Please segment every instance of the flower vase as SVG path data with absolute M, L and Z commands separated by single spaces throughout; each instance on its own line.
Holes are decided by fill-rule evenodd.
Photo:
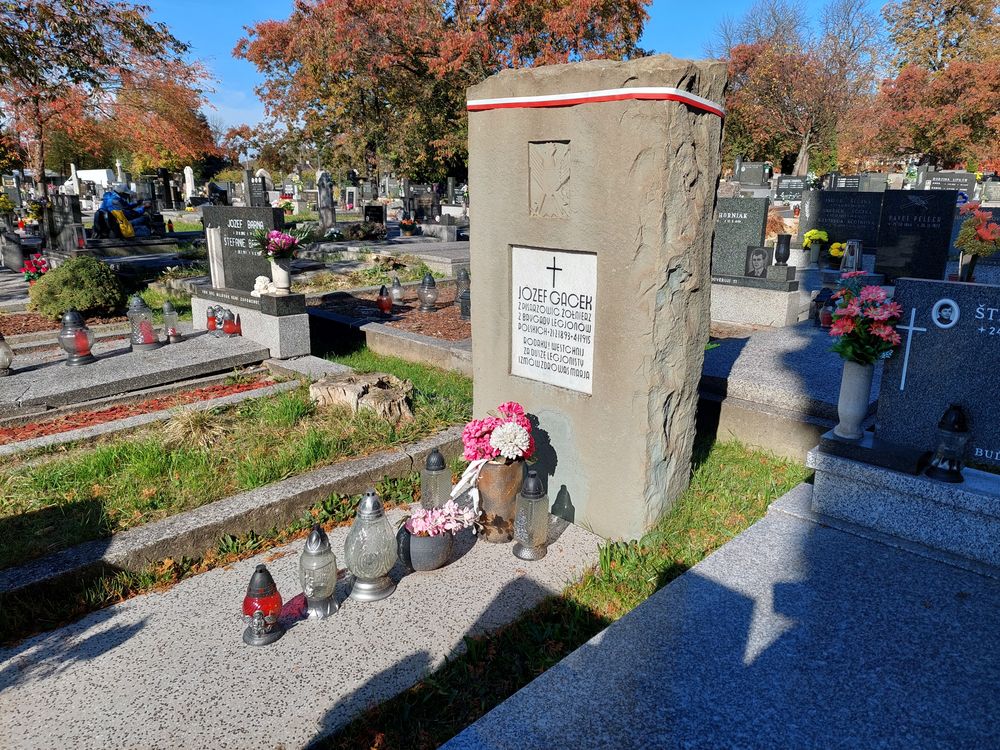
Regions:
M 844 440 L 860 440 L 864 434 L 863 423 L 868 411 L 874 368 L 874 364 L 863 364 L 845 359 L 838 403 L 839 422 L 834 429 L 835 435 Z
M 424 536 L 413 534 L 403 525 L 397 534 L 397 548 L 399 559 L 407 569 L 416 572 L 424 572 L 436 570 L 447 564 L 452 550 L 454 536 L 450 533 L 445 533 L 434 536 Z
M 817 242 L 811 242 L 809 248 L 809 268 L 817 268 L 818 266 L 822 248 L 821 243 Z
M 272 280 L 276 288 L 276 295 L 288 295 L 290 292 L 291 281 L 290 280 L 290 273 L 291 259 L 275 259 L 270 259 Z
M 483 466 L 477 482 L 482 513 L 481 522 L 484 540 L 493 543 L 505 543 L 512 541 L 517 492 L 520 488 L 523 476 L 523 462 L 515 461 L 508 463 L 503 459 L 494 459 Z

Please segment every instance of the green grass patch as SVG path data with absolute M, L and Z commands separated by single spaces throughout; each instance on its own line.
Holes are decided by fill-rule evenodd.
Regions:
M 316 745 L 322 748 L 437 748 L 663 586 L 763 516 L 768 504 L 808 476 L 802 465 L 732 443 L 700 444 L 696 449 L 696 467 L 690 487 L 673 508 L 647 535 L 637 542 L 605 544 L 600 551 L 600 564 L 580 581 L 511 624 L 490 635 L 465 639 L 465 652 L 452 657 L 446 665 L 404 693 L 364 713 L 336 735 Z
M 81 445 L 64 452 L 8 461 L 0 472 L 0 569 L 83 542 L 106 536 L 341 460 L 366 455 L 421 439 L 447 427 L 465 422 L 471 415 L 471 381 L 459 375 L 361 351 L 345 360 L 355 362 L 367 371 L 385 371 L 414 382 L 413 421 L 395 426 L 365 410 L 353 416 L 347 408 L 316 408 L 309 400 L 307 387 L 256 399 L 194 419 L 182 412 L 163 425 L 96 445 Z

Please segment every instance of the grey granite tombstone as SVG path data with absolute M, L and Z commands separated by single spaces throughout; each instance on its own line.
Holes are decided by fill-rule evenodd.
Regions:
M 1000 181 L 988 181 L 983 183 L 983 201 L 996 202 L 1000 202 Z
M 885 192 L 879 231 L 875 272 L 885 275 L 887 282 L 903 277 L 939 280 L 943 279 L 949 256 L 957 193 L 953 190 L 912 190 L 908 191 L 889 191 Z
M 268 208 L 251 208 L 212 206 L 207 205 L 202 208 L 205 228 L 219 227 L 222 232 L 223 274 L 226 288 L 245 291 L 252 291 L 257 276 L 270 276 L 270 263 L 251 247 L 252 236 L 259 229 L 281 229 L 284 225 L 283 213 L 280 209 Z
M 888 176 L 883 173 L 865 173 L 860 176 L 860 182 L 859 189 L 863 192 L 885 192 L 888 184 Z
M 830 242 L 845 241 L 849 239 L 860 239 L 865 248 L 875 246 L 878 241 L 878 230 L 883 198 L 882 193 L 871 193 L 840 191 L 822 191 L 808 190 L 803 193 L 797 242 L 800 246 L 805 233 L 812 229 L 821 229 L 828 233 Z
M 80 199 L 77 195 L 65 195 L 55 194 L 50 196 L 51 208 L 49 215 L 49 235 L 50 247 L 71 253 L 78 249 L 78 243 L 76 227 L 82 225 L 82 217 Z
M 976 184 L 976 179 L 975 174 L 963 171 L 954 171 L 952 172 L 937 172 L 929 174 L 924 186 L 927 190 L 949 190 L 962 191 L 970 198 L 972 198 Z
M 20 176 L 16 174 L 2 175 L 2 181 L 3 191 L 8 197 L 16 208 L 22 207 L 22 202 L 20 188 Z
M 419 223 L 432 222 L 441 214 L 439 196 L 432 189 L 427 191 L 413 194 L 413 209 L 414 217 Z
M 970 462 L 1000 466 L 1000 400 L 993 397 L 1000 385 L 1000 289 L 996 286 L 900 278 L 896 284 L 894 298 L 902 306 L 902 317 L 897 329 L 903 339 L 898 352 L 884 364 L 875 429 L 876 438 L 920 451 L 933 451 L 938 441 L 936 425 L 950 403 L 960 404 L 968 417 L 971 434 L 966 456 Z
M 363 207 L 363 221 L 384 225 L 386 223 L 387 207 L 383 204 L 372 204 Z
M 321 228 L 325 230 L 333 227 L 336 223 L 336 214 L 335 203 L 333 195 L 333 184 L 332 179 L 328 173 L 323 172 L 317 182 L 317 206 Z
M 717 202 L 717 212 L 712 251 L 712 275 L 743 276 L 746 260 L 747 248 L 761 246 L 764 242 L 769 202 L 768 198 L 720 198 Z
M 807 181 L 805 177 L 797 176 L 780 176 L 777 181 L 775 200 L 778 202 L 794 202 L 801 201 L 803 192 L 807 187 Z
M 738 181 L 744 185 L 762 185 L 766 184 L 766 164 L 763 162 L 742 162 L 738 164 L 735 176 Z

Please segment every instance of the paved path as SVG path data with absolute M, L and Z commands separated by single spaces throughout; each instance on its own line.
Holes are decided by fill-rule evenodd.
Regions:
M 808 502 L 809 485 L 803 485 L 778 502 L 762 520 L 625 616 L 444 746 L 448 750 L 652 748 L 1000 748 L 1000 580 L 819 524 L 779 508 Z
M 331 619 L 321 622 L 287 620 L 292 627 L 276 644 L 262 649 L 244 646 L 238 612 L 254 565 L 266 561 L 286 601 L 298 594 L 297 567 L 302 541 L 235 565 L 196 576 L 162 593 L 145 595 L 95 613 L 68 627 L 30 639 L 14 649 L 0 650 L 0 746 L 6 750 L 61 748 L 110 750 L 114 748 L 297 748 L 336 730 L 366 707 L 399 693 L 444 662 L 445 657 L 463 645 L 462 637 L 495 629 L 564 587 L 597 559 L 598 538 L 577 526 L 552 531 L 560 534 L 543 560 L 529 564 L 513 557 L 510 545 L 478 543 L 470 547 L 471 533 L 457 543 L 452 563 L 438 572 L 406 575 L 391 598 L 370 604 L 346 601 Z M 340 565 L 347 528 L 330 535 Z M 346 598 L 346 583 L 340 582 L 337 598 Z
M 13 312 L 26 309 L 29 285 L 23 278 L 22 274 L 12 270 L 0 267 L 0 312 Z

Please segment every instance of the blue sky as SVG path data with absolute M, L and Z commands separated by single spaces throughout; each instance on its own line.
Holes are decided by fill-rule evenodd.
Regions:
M 153 9 L 153 18 L 168 24 L 175 35 L 192 46 L 192 55 L 206 63 L 216 80 L 214 93 L 208 97 L 215 109 L 207 114 L 219 119 L 227 126 L 244 122 L 255 124 L 263 118 L 263 106 L 252 90 L 261 80 L 254 67 L 247 62 L 234 59 L 231 53 L 245 26 L 261 20 L 287 18 L 293 5 L 291 0 L 145 0 Z M 649 9 L 650 17 L 640 44 L 645 48 L 679 57 L 701 58 L 719 21 L 726 16 L 740 16 L 750 4 L 752 0 L 709 0 L 695 4 L 685 0 L 655 0 Z

